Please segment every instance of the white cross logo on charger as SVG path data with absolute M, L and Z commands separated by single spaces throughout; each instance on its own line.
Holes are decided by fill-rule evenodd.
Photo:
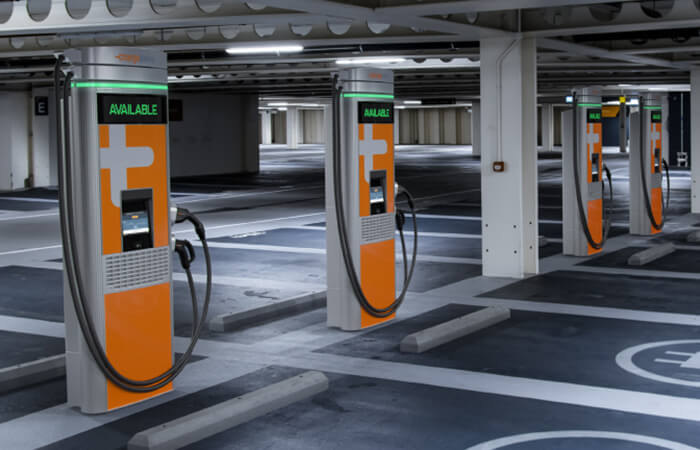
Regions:
M 152 165 L 154 161 L 154 152 L 152 148 L 144 146 L 140 147 L 127 147 L 126 142 L 126 125 L 108 125 L 109 135 L 109 147 L 100 147 L 100 168 L 110 170 L 110 179 L 111 201 L 115 207 L 121 208 L 121 191 L 128 189 L 127 174 L 127 169 L 139 167 L 148 167 Z
M 659 131 L 657 131 L 655 126 L 656 125 L 652 124 L 652 131 L 650 135 L 652 141 L 651 143 L 653 148 L 657 148 L 657 142 L 661 139 L 661 135 Z
M 686 359 L 679 360 L 673 359 L 659 358 L 655 359 L 655 363 L 668 364 L 678 365 L 684 369 L 693 369 L 700 370 L 700 352 L 695 353 L 674 351 L 666 351 L 665 354 L 669 356 L 675 356 L 680 357 Z
M 363 124 L 364 128 L 364 139 L 359 141 L 359 153 L 364 156 L 364 178 L 369 184 L 370 180 L 370 173 L 374 166 L 373 161 L 374 155 L 379 155 L 387 153 L 388 147 L 386 141 L 382 140 L 373 140 L 373 126 L 370 124 Z
M 588 146 L 589 150 L 589 154 L 593 154 L 595 151 L 595 144 L 600 143 L 600 138 L 599 134 L 594 131 L 594 124 L 588 124 L 588 132 L 586 135 L 586 142 Z

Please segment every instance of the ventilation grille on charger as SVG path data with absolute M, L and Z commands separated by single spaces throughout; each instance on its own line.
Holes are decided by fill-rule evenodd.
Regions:
M 394 213 L 386 213 L 388 214 L 374 215 L 361 218 L 361 238 L 362 244 L 377 242 L 394 239 L 395 229 L 395 222 Z
M 105 294 L 170 282 L 170 250 L 168 246 L 159 248 L 133 251 L 111 255 L 107 255 L 103 258 L 105 279 Z

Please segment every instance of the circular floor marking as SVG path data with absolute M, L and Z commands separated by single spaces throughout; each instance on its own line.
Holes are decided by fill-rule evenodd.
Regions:
M 645 444 L 668 450 L 700 450 L 700 449 L 683 444 L 654 437 L 624 433 L 608 432 L 600 431 L 573 430 L 569 431 L 543 432 L 516 435 L 497 439 L 476 445 L 466 450 L 492 450 L 504 448 L 515 445 L 536 441 L 558 439 L 594 439 L 613 440 Z
M 644 344 L 629 348 L 619 353 L 616 357 L 616 362 L 618 366 L 628 372 L 641 377 L 660 382 L 691 387 L 700 387 L 700 381 L 694 381 L 670 377 L 654 373 L 648 370 L 641 368 L 634 363 L 633 358 L 638 354 L 644 351 L 668 346 L 669 347 L 680 345 L 695 344 L 700 344 L 700 340 L 675 340 Z M 683 363 L 681 355 L 674 358 L 678 360 L 679 366 Z M 685 358 L 697 358 L 700 353 L 697 356 L 685 355 Z

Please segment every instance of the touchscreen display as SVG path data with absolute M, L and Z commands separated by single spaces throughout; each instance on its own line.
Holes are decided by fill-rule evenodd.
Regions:
M 150 233 L 150 228 L 148 212 L 146 211 L 132 211 L 134 212 L 122 213 L 122 232 L 124 236 L 139 234 Z
M 370 202 L 371 204 L 384 202 L 384 191 L 383 186 L 372 186 L 370 189 Z

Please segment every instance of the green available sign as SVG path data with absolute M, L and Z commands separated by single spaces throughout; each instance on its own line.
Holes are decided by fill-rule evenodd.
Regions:
M 132 116 L 157 116 L 159 113 L 157 104 L 136 104 L 114 103 L 110 105 L 109 115 L 121 116 L 125 115 Z

